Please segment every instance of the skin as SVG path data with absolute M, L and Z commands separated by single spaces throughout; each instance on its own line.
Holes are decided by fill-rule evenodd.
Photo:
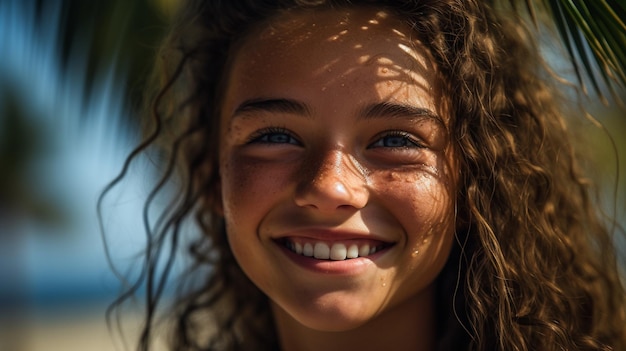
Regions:
M 221 113 L 220 164 L 222 208 L 231 249 L 244 272 L 270 298 L 283 350 L 386 349 L 434 350 L 435 322 L 434 280 L 446 262 L 454 236 L 454 207 L 457 170 L 446 127 L 449 120 L 436 93 L 435 69 L 423 45 L 411 38 L 411 30 L 386 12 L 373 9 L 353 9 L 311 13 L 289 13 L 275 19 L 270 26 L 249 37 L 232 62 Z M 381 251 L 369 257 L 343 261 L 317 260 L 292 253 L 284 244 L 290 241 L 356 242 L 381 243 Z

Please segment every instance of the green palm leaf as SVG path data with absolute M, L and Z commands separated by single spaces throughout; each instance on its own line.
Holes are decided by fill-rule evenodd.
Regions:
M 602 90 L 600 78 L 605 84 L 611 94 L 615 95 L 614 87 L 626 88 L 626 4 L 624 0 L 507 0 L 514 10 L 519 11 L 519 3 L 523 2 L 525 10 L 536 24 L 537 20 L 536 12 L 543 10 L 553 22 L 558 31 L 572 62 L 578 79 L 586 93 L 583 76 L 587 76 L 594 90 L 601 98 L 605 99 L 605 95 Z M 495 4 L 501 1 L 491 0 Z

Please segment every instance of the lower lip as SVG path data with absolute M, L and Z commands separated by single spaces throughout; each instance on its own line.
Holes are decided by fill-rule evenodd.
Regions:
M 281 245 L 278 245 L 284 254 L 293 262 L 297 265 L 309 271 L 321 274 L 344 275 L 357 275 L 364 271 L 373 264 L 375 260 L 386 252 L 388 248 L 379 251 L 369 256 L 343 260 L 322 260 L 311 257 L 304 256 L 296 253 Z

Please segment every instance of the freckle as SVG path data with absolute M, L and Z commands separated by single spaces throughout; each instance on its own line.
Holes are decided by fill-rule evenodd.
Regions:
M 391 172 L 387 174 L 387 181 L 397 181 L 401 178 L 399 174 L 395 172 Z

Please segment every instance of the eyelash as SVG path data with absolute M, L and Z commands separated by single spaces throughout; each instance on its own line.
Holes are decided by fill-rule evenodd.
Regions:
M 246 143 L 249 144 L 257 143 L 264 144 L 284 144 L 301 145 L 300 141 L 288 130 L 286 128 L 278 127 L 269 127 L 257 131 L 249 137 Z M 290 139 L 286 142 L 269 141 L 269 137 L 277 135 L 284 135 Z
M 287 129 L 282 127 L 269 127 L 260 130 L 251 135 L 246 143 L 249 144 L 257 143 L 262 144 L 283 144 L 302 145 L 298 139 Z M 377 148 L 422 148 L 425 146 L 415 139 L 410 133 L 398 130 L 381 133 L 376 141 L 368 146 L 368 149 Z M 391 146 L 385 146 L 384 143 L 385 139 L 391 137 L 402 138 L 402 143 L 405 145 Z M 279 141 L 270 141 L 270 137 L 280 135 L 290 138 L 284 142 Z M 375 145 L 381 143 L 382 141 L 383 145 Z
M 379 136 L 377 140 L 373 143 L 368 146 L 368 148 L 383 148 L 387 147 L 388 148 L 424 148 L 425 146 L 417 140 L 412 134 L 403 131 L 395 130 L 386 132 Z M 382 142 L 388 137 L 396 137 L 403 138 L 403 145 L 393 146 L 375 145 Z

